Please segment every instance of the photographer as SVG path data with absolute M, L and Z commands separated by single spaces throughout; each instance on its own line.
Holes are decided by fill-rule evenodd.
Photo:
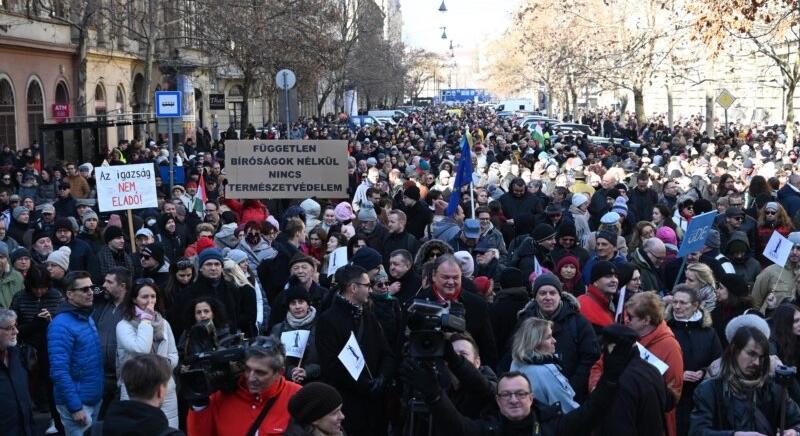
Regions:
M 466 329 L 472 336 L 477 344 L 480 351 L 480 356 L 483 363 L 492 367 L 497 363 L 497 351 L 492 326 L 490 322 L 488 306 L 485 300 L 477 294 L 462 291 L 462 278 L 460 265 L 457 259 L 451 255 L 443 255 L 436 258 L 433 265 L 431 287 L 419 291 L 415 297 L 449 305 L 453 303 L 459 303 L 463 308 L 464 313 L 460 315 L 466 319 Z
M 497 384 L 497 377 L 490 367 L 482 365 L 479 355 L 479 350 L 472 337 L 467 333 L 453 333 L 449 339 L 450 345 L 445 344 L 445 361 L 449 370 L 453 377 L 448 395 L 459 412 L 470 418 L 477 418 L 488 412 L 496 412 L 496 406 L 493 402 Z
M 182 436 L 184 433 L 171 427 L 161 408 L 168 394 L 168 386 L 172 377 L 172 373 L 169 361 L 165 358 L 154 354 L 143 354 L 131 358 L 122 365 L 121 378 L 130 399 L 112 403 L 108 410 L 105 420 L 95 423 L 88 433 L 92 436 L 112 436 L 116 435 L 137 436 Z
M 632 341 L 618 343 L 610 354 L 604 357 L 607 371 L 597 389 L 590 395 L 585 403 L 568 414 L 562 414 L 558 405 L 549 406 L 540 403 L 533 397 L 531 384 L 523 374 L 518 372 L 506 373 L 500 377 L 495 395 L 499 412 L 496 416 L 480 419 L 469 419 L 458 412 L 448 396 L 437 384 L 437 375 L 431 364 L 408 359 L 404 362 L 402 374 L 405 381 L 423 396 L 435 424 L 436 434 L 448 435 L 453 434 L 466 436 L 479 435 L 526 435 L 539 434 L 545 436 L 584 434 L 597 425 L 605 406 L 612 400 L 620 375 L 635 354 Z
M 770 363 L 768 338 L 759 330 L 750 326 L 745 326 L 738 329 L 722 355 L 720 376 L 705 381 L 698 386 L 694 393 L 694 409 L 691 415 L 689 435 L 694 436 L 722 434 L 733 434 L 737 436 L 752 435 L 774 435 L 781 424 L 787 429 L 780 436 L 796 436 L 800 430 L 800 410 L 795 402 L 786 396 L 781 384 L 792 382 L 793 374 L 785 370 L 787 374 L 781 375 L 781 368 L 776 369 L 775 377 L 769 375 Z M 781 422 L 782 413 L 785 413 L 785 423 Z
M 232 436 L 253 435 L 257 430 L 261 435 L 274 434 L 282 434 L 288 426 L 290 417 L 287 409 L 289 400 L 301 387 L 297 384 L 287 380 L 282 376 L 285 366 L 285 357 L 282 345 L 270 337 L 257 337 L 250 344 L 245 353 L 244 373 L 239 379 L 236 389 L 232 392 L 217 391 L 206 398 L 194 402 L 188 416 L 188 434 L 195 436 Z

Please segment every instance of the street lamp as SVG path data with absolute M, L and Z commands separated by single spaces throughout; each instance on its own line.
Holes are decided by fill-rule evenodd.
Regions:
M 446 34 L 446 27 L 442 26 L 444 27 L 440 27 L 443 31 L 442 36 L 441 34 L 441 39 L 445 39 L 446 40 L 448 38 Z
M 442 0 L 442 2 L 438 10 L 440 11 L 438 12 L 442 12 L 442 13 L 447 11 L 447 8 L 445 4 L 444 0 Z

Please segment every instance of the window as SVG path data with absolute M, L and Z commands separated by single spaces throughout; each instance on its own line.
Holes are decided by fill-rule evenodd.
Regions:
M 69 94 L 65 82 L 59 82 L 56 88 L 55 99 L 55 103 L 60 104 L 69 104 Z
M 115 108 L 117 115 L 117 120 L 122 120 L 121 114 L 125 113 L 124 97 L 124 90 L 122 86 L 118 86 L 116 91 Z M 116 125 L 117 133 L 117 141 L 125 138 L 125 125 Z
M 241 130 L 241 115 L 243 104 L 243 91 L 240 85 L 235 85 L 228 91 L 228 101 L 229 123 L 234 129 Z
M 95 101 L 95 113 L 97 116 L 97 121 L 105 121 L 107 111 L 105 95 L 105 90 L 103 84 L 100 83 L 96 86 L 94 99 Z M 106 127 L 98 127 L 97 130 L 98 145 L 102 148 L 107 144 L 107 136 Z
M 44 107 L 43 94 L 40 86 L 37 81 L 31 81 L 28 87 L 27 94 L 27 110 L 28 132 L 28 142 L 31 144 L 38 141 L 39 136 L 38 134 L 39 128 L 44 122 Z
M 10 82 L 4 79 L 0 79 L 0 146 L 9 144 L 12 148 L 16 148 L 16 133 L 15 106 L 13 91 Z

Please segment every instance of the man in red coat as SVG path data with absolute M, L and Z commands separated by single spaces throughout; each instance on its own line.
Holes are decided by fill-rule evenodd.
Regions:
M 592 325 L 599 336 L 603 328 L 614 322 L 614 309 L 611 302 L 618 289 L 619 283 L 616 266 L 611 261 L 598 261 L 592 268 L 590 276 L 590 281 L 586 293 L 578 297 L 580 305 L 580 312 Z
M 188 434 L 195 436 L 237 436 L 246 435 L 265 407 L 269 409 L 258 427 L 258 435 L 276 435 L 285 433 L 291 416 L 288 411 L 288 400 L 302 387 L 285 379 L 283 375 L 285 360 L 282 344 L 269 337 L 257 337 L 248 349 L 245 358 L 245 371 L 239 380 L 237 389 L 229 393 L 219 391 L 212 394 L 209 398 L 194 402 L 188 416 Z

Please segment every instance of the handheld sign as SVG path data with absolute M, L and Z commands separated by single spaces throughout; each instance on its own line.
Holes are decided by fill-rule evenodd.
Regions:
M 293 331 L 283 332 L 281 335 L 281 341 L 285 348 L 287 357 L 291 357 L 302 358 L 309 339 L 310 331 L 308 330 L 295 330 Z
M 99 209 L 102 212 L 158 207 L 156 186 L 155 181 L 156 174 L 152 163 L 138 164 L 114 166 L 102 166 L 97 168 L 97 189 Z
M 705 245 L 708 234 L 712 228 L 718 211 L 712 211 L 693 217 L 689 223 L 679 250 L 678 256 L 683 257 L 693 252 L 700 251 Z
M 347 254 L 347 247 L 339 247 L 332 252 L 329 256 L 329 262 L 327 271 L 327 275 L 330 277 L 341 267 L 348 263 Z
M 350 337 L 338 356 L 338 358 L 356 382 L 359 378 L 366 365 L 363 354 L 360 349 L 359 345 L 352 331 Z
M 794 245 L 792 242 L 776 231 L 774 231 L 765 248 L 763 255 L 772 262 L 783 267 L 785 266 Z
M 670 366 L 657 357 L 643 346 L 643 345 L 638 342 L 637 341 L 636 346 L 638 347 L 641 358 L 655 367 L 660 373 L 662 375 L 666 372 L 669 367 Z

